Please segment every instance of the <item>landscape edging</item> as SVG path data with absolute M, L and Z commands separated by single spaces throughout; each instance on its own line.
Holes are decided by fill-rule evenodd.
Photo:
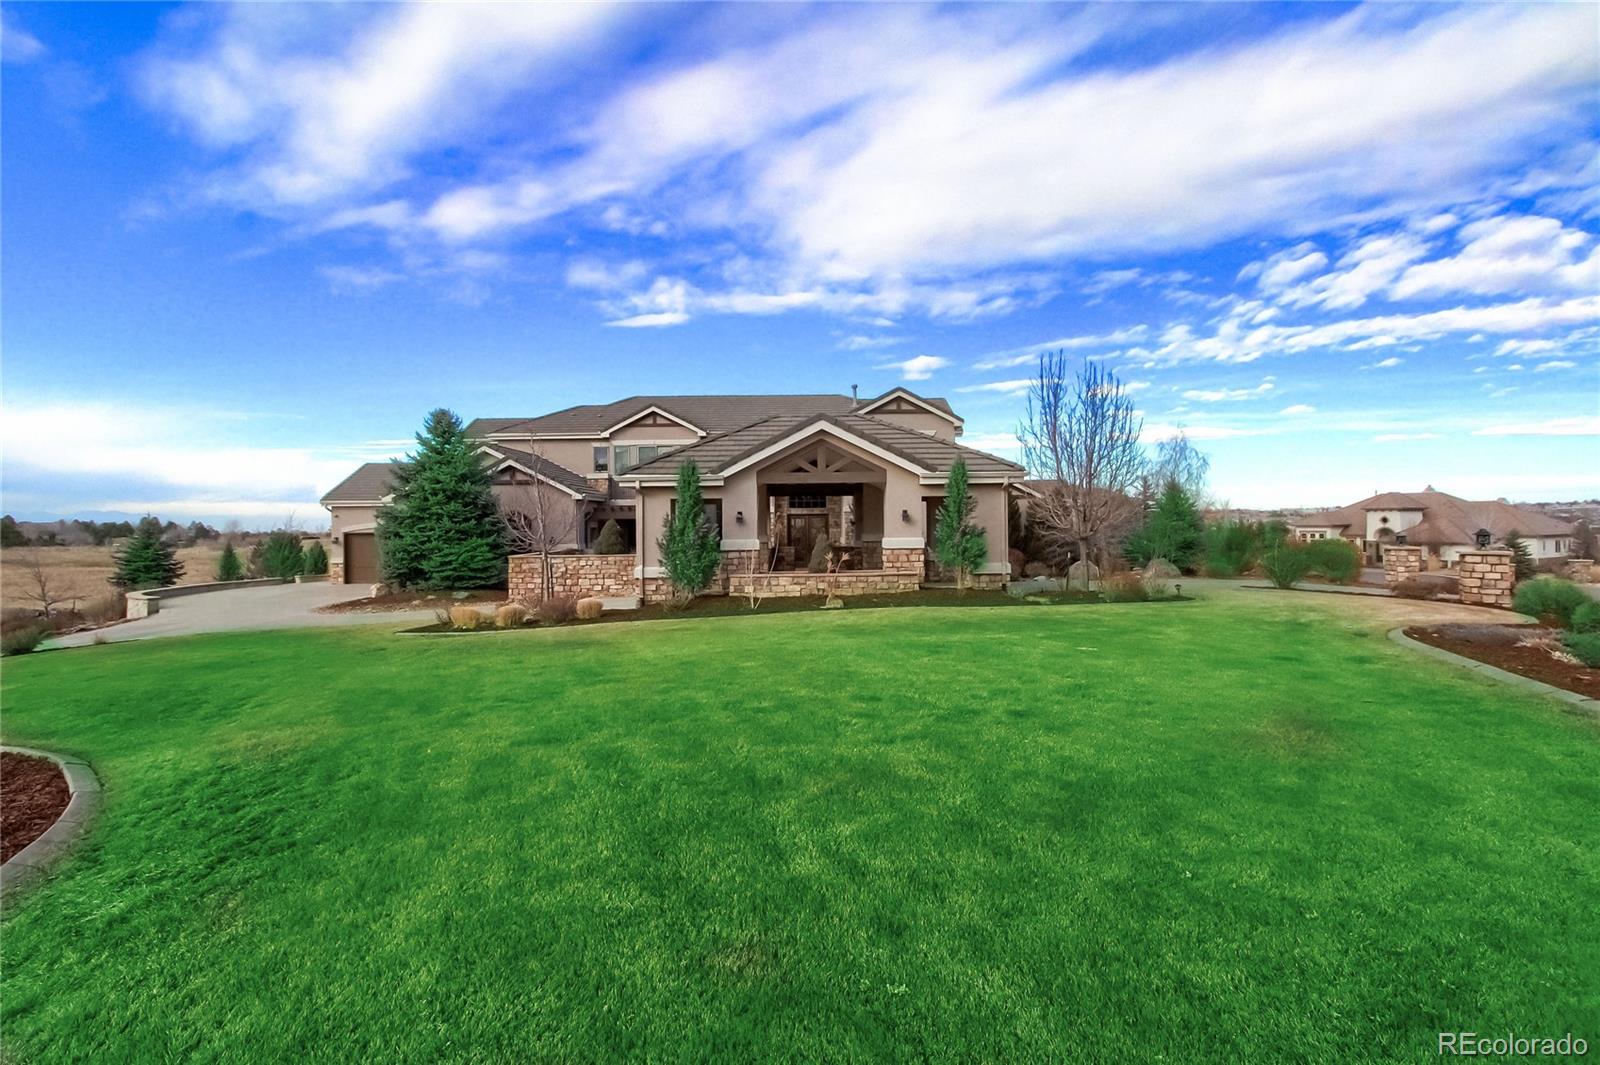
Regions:
M 55 822 L 33 842 L 0 865 L 0 898 L 5 898 L 56 861 L 75 842 L 98 807 L 102 790 L 99 780 L 87 762 L 36 749 L 0 744 L 0 751 L 48 759 L 60 768 L 69 788 L 69 803 Z
M 1403 626 L 1389 630 L 1388 635 L 1392 641 L 1430 657 L 1473 670 L 1485 676 L 1528 692 L 1560 700 L 1591 716 L 1600 717 L 1600 701 L 1575 692 L 1510 672 L 1480 661 L 1445 650 L 1414 639 L 1406 635 Z

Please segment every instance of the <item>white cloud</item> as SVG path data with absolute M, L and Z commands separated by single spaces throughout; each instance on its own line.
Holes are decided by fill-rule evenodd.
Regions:
M 1439 439 L 1441 434 L 1429 432 L 1416 432 L 1414 433 L 1385 433 L 1374 436 L 1373 440 L 1380 443 L 1427 440 Z
M 980 370 L 1003 368 L 1036 362 L 1041 353 L 1059 350 L 1078 350 L 1098 348 L 1111 348 L 1136 342 L 1145 338 L 1149 331 L 1148 326 L 1142 323 L 1101 334 L 1065 336 L 1015 349 L 990 354 L 973 366 Z
M 30 62 L 44 55 L 48 51 L 38 38 L 17 26 L 10 11 L 0 10 L 0 61 L 8 63 L 25 63 Z
M 1534 367 L 1535 372 L 1543 372 L 1555 370 L 1571 369 L 1577 366 L 1577 363 L 1569 360 L 1550 360 L 1538 364 Z
M 1363 368 L 1376 369 L 1385 369 L 1397 367 L 1402 364 L 1404 360 L 1398 357 L 1391 356 L 1383 359 L 1371 364 Z
M 1279 301 L 1290 306 L 1318 306 L 1331 310 L 1359 307 L 1374 294 L 1388 288 L 1406 267 L 1426 255 L 1427 245 L 1405 232 L 1366 238 L 1341 257 L 1330 272 L 1309 279 L 1278 294 Z
M 900 372 L 903 380 L 910 381 L 925 380 L 931 378 L 936 371 L 950 365 L 949 359 L 937 356 L 921 355 L 898 362 L 893 362 L 879 365 L 879 369 L 894 369 Z
M 960 441 L 964 446 L 991 453 L 1019 454 L 1022 448 L 1021 443 L 1014 432 L 993 432 L 989 433 L 969 433 L 963 436 Z
M 364 291 L 385 287 L 404 279 L 404 275 L 389 269 L 344 265 L 320 266 L 319 271 L 331 284 L 335 290 L 348 291 Z
M 1556 351 L 1560 346 L 1556 341 L 1547 339 L 1516 339 L 1505 341 L 1495 350 L 1494 355 L 1498 356 L 1515 355 L 1521 357 Z
M 606 326 L 625 328 L 640 328 L 663 327 L 678 325 L 689 321 L 689 315 L 680 311 L 664 311 L 639 314 L 605 322 Z
M 1600 248 L 1591 248 L 1593 235 L 1568 227 L 1554 218 L 1515 215 L 1487 218 L 1462 226 L 1457 235 L 1464 245 L 1456 256 L 1412 265 L 1393 286 L 1392 295 L 1398 299 L 1462 292 L 1483 295 L 1511 293 L 1590 293 L 1600 290 Z
M 981 384 L 958 387 L 953 391 L 960 393 L 994 392 L 1013 395 L 1025 392 L 1033 385 L 1035 379 L 1029 378 L 990 382 Z
M 1473 435 L 1497 437 L 1510 436 L 1600 436 L 1600 415 L 1548 419 L 1539 421 L 1493 425 L 1474 430 Z
M 870 336 L 857 334 L 848 336 L 840 340 L 837 346 L 842 350 L 855 351 L 871 350 L 894 346 L 904 343 L 904 339 L 900 337 L 879 335 Z
M 1304 242 L 1291 248 L 1277 253 L 1265 260 L 1247 265 L 1238 275 L 1240 280 L 1255 278 L 1259 289 L 1265 293 L 1277 293 L 1304 277 L 1323 268 L 1329 261 L 1327 255 L 1310 242 Z
M 1274 378 L 1268 377 L 1255 387 L 1230 389 L 1196 389 L 1186 390 L 1182 394 L 1185 399 L 1205 403 L 1239 401 L 1257 398 L 1275 389 Z
M 1212 426 L 1194 426 L 1170 423 L 1148 423 L 1144 424 L 1140 439 L 1147 444 L 1157 443 L 1172 439 L 1181 434 L 1193 441 L 1218 440 L 1249 436 L 1264 435 L 1267 430 Z
M 1284 408 L 1280 411 L 1280 415 L 1293 416 L 1303 415 L 1315 413 L 1316 409 L 1314 406 L 1306 404 L 1295 404 Z

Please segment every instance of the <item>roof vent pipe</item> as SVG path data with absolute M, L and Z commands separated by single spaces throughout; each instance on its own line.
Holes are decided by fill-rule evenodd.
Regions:
M 852 384 L 851 388 L 852 394 L 852 410 L 859 406 L 858 385 Z

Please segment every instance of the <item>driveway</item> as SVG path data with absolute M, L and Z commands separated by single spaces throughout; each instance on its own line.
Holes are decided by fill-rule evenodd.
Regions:
M 47 641 L 45 647 L 80 647 L 100 641 L 113 642 L 230 631 L 384 624 L 419 624 L 434 620 L 431 609 L 374 613 L 316 613 L 318 607 L 364 597 L 371 591 L 369 585 L 297 584 L 292 583 L 212 592 L 163 600 L 157 615 L 124 622 L 99 630 L 72 634 Z

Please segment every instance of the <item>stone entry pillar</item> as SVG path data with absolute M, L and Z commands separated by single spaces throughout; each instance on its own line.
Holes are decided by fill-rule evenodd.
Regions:
M 1460 552 L 1458 570 L 1462 603 L 1495 606 L 1508 608 L 1512 605 L 1515 568 L 1513 553 L 1507 550 L 1484 549 Z
M 1381 548 L 1386 585 L 1392 587 L 1400 582 L 1420 575 L 1423 567 L 1423 547 L 1410 545 L 1386 545 Z
M 1573 581 L 1579 583 L 1591 583 L 1594 578 L 1594 560 L 1586 559 L 1569 559 L 1566 564 L 1568 576 Z

